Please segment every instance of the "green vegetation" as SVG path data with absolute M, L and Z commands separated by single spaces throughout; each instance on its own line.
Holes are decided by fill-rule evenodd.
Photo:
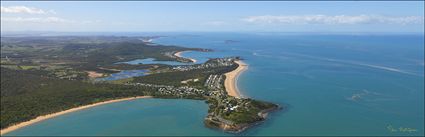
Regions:
M 108 83 L 117 84 L 124 84 L 130 82 L 134 80 L 134 78 L 124 78 L 126 79 L 121 79 L 110 81 L 108 81 Z
M 160 64 L 142 64 L 134 65 L 118 63 L 136 59 L 153 58 L 158 60 L 177 61 L 185 62 L 189 59 L 174 56 L 173 52 L 189 50 L 207 51 L 202 49 L 158 45 L 151 46 L 143 42 L 137 37 L 17 37 L 1 38 L 1 125 L 2 129 L 17 123 L 33 119 L 39 116 L 61 111 L 80 106 L 113 99 L 147 95 L 159 98 L 179 98 L 205 100 L 209 107 L 208 114 L 205 123 L 210 126 L 219 128 L 223 125 L 227 125 L 232 128 L 225 130 L 234 131 L 240 131 L 248 125 L 265 119 L 262 114 L 279 107 L 275 104 L 248 99 L 232 97 L 228 95 L 224 88 L 224 73 L 234 70 L 239 66 L 233 61 L 240 59 L 236 57 L 211 59 L 205 63 L 194 65 L 173 66 Z M 145 76 L 102 82 L 95 81 L 88 77 L 88 71 L 92 71 L 92 75 L 99 73 L 107 75 L 124 70 L 133 70 L 135 69 L 150 69 L 150 74 Z
M 192 86 L 198 88 L 205 88 L 203 84 L 206 79 L 207 79 L 209 75 L 216 74 L 222 74 L 233 70 L 237 68 L 237 64 L 229 67 L 221 67 L 205 69 L 196 69 L 188 71 L 175 71 L 169 72 L 159 73 L 148 75 L 141 77 L 135 77 L 133 81 L 131 82 L 140 83 L 144 83 L 155 84 L 163 85 L 184 86 Z M 198 79 L 198 82 L 189 82 L 185 84 L 181 82 L 189 79 Z
M 257 114 L 259 113 L 265 109 L 269 109 L 271 108 L 278 107 L 275 105 L 270 103 L 262 102 L 250 99 L 243 99 L 241 104 L 245 104 L 247 106 L 242 106 L 242 109 L 236 109 L 236 111 L 228 112 L 224 112 L 222 116 L 223 116 L 223 118 L 234 122 L 237 124 L 247 123 L 251 123 L 262 120 L 263 118 Z
M 64 80 L 56 78 L 47 77 L 47 72 L 36 70 L 25 71 L 23 70 L 13 70 L 5 68 L 1 68 L 1 128 L 4 128 L 13 124 L 29 120 L 41 115 L 44 115 L 80 106 L 102 101 L 133 96 L 154 95 L 152 92 L 157 90 L 151 87 L 141 87 L 101 83 L 97 84 L 93 84 L 77 81 Z
M 193 50 L 201 50 L 203 49 L 191 48 L 186 48 L 174 46 L 151 46 L 141 41 L 139 37 L 97 37 L 93 36 L 91 37 L 21 37 L 17 38 L 13 37 L 2 37 L 1 42 L 1 65 L 11 65 L 23 66 L 25 67 L 16 69 L 25 69 L 41 67 L 42 69 L 47 68 L 55 68 L 57 65 L 67 70 L 66 71 L 62 70 L 55 74 L 64 79 L 76 79 L 80 80 L 84 77 L 88 77 L 77 74 L 73 72 L 94 71 L 101 73 L 113 73 L 117 71 L 106 71 L 109 69 L 127 70 L 134 69 L 141 69 L 157 67 L 164 67 L 167 65 L 137 65 L 115 64 L 118 62 L 124 62 L 136 59 L 153 58 L 160 60 L 175 61 L 179 59 L 167 54 L 178 51 Z M 54 69 L 49 71 L 56 71 Z

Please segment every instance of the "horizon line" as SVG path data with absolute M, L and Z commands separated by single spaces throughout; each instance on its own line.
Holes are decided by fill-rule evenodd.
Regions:
M 425 34 L 425 31 L 419 32 L 405 32 L 399 31 L 401 32 L 393 31 L 343 31 L 37 31 L 29 30 L 27 31 L 0 31 L 0 33 L 168 33 L 166 32 L 175 33 L 182 33 L 180 32 L 186 33 L 197 32 L 218 33 L 223 33 L 221 32 L 230 33 L 326 33 L 330 34 L 335 33 L 335 34 L 358 33 L 379 34 L 383 33 L 390 34 Z

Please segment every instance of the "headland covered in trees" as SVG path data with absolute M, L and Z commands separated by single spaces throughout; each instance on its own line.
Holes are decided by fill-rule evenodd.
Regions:
M 63 113 L 78 110 L 92 106 L 140 97 L 167 98 L 175 98 L 205 100 L 209 107 L 208 114 L 204 122 L 207 127 L 216 128 L 231 132 L 240 132 L 252 125 L 264 120 L 268 112 L 281 108 L 275 104 L 248 98 L 241 98 L 237 90 L 236 83 L 237 76 L 246 68 L 246 64 L 242 64 L 240 57 L 213 58 L 201 64 L 179 65 L 155 64 L 134 64 L 118 63 L 139 59 L 153 58 L 158 61 L 196 62 L 179 54 L 183 51 L 196 51 L 207 52 L 212 50 L 196 48 L 188 48 L 176 46 L 160 45 L 146 41 L 142 41 L 143 37 L 90 36 L 52 36 L 48 37 L 2 37 L 1 44 L 1 135 L 32 123 L 43 120 L 43 116 L 56 116 Z M 95 79 L 109 76 L 126 70 L 148 70 L 147 75 L 126 78 L 116 80 L 100 81 Z

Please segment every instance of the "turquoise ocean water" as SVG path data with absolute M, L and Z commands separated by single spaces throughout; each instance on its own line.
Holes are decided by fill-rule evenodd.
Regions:
M 358 34 L 354 35 L 318 34 L 260 33 L 165 33 L 166 37 L 155 39 L 154 42 L 162 44 L 214 49 L 214 52 L 185 52 L 183 56 L 191 57 L 203 62 L 209 58 L 229 56 L 241 56 L 250 68 L 241 75 L 238 81 L 239 88 L 245 96 L 261 100 L 288 105 L 287 110 L 272 113 L 267 121 L 238 135 L 389 135 L 424 135 L 424 38 L 420 35 L 368 35 Z M 161 135 L 234 135 L 215 130 L 203 127 L 203 119 L 207 112 L 207 105 L 201 101 L 186 100 L 146 99 L 141 99 L 105 105 L 68 114 L 47 120 L 12 132 L 6 135 Z

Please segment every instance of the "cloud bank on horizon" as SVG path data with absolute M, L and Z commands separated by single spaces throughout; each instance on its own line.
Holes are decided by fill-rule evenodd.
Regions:
M 196 9 L 186 11 L 182 10 L 188 8 L 174 9 L 170 9 L 171 12 L 163 11 L 159 12 L 154 10 L 161 9 L 162 4 L 156 8 L 145 11 L 137 11 L 140 9 L 133 9 L 125 7 L 115 13 L 99 6 L 99 9 L 81 9 L 85 12 L 80 12 L 76 8 L 66 11 L 62 9 L 23 5 L 7 5 L 2 2 L 1 11 L 1 31 L 8 31 L 104 31 L 190 31 L 291 31 L 312 31 L 316 32 L 320 31 L 341 32 L 353 31 L 400 32 L 424 32 L 424 17 L 423 13 L 407 14 L 400 15 L 397 11 L 388 10 L 391 14 L 374 13 L 366 14 L 357 13 L 358 11 L 350 13 L 338 13 L 334 12 L 317 14 L 311 14 L 303 12 L 298 13 L 294 12 L 273 11 L 274 13 L 261 14 L 261 12 L 253 12 L 243 8 L 235 8 L 228 12 L 211 11 L 200 6 Z M 304 8 L 309 8 L 301 6 L 300 11 Z M 265 5 L 263 9 L 269 8 Z M 97 2 L 101 5 L 104 3 Z M 183 5 L 186 3 L 178 3 Z M 423 6 L 418 9 L 423 9 Z M 66 14 L 62 13 L 69 12 Z
M 356 15 L 352 16 L 346 15 L 336 15 L 332 16 L 326 15 L 287 15 L 279 16 L 267 15 L 262 16 L 251 16 L 243 19 L 243 21 L 254 23 L 266 23 L 273 24 L 271 23 L 286 24 L 326 24 L 330 25 L 335 24 L 344 24 L 348 25 L 361 24 L 399 24 L 403 25 L 416 24 L 424 24 L 424 16 L 406 16 L 396 17 L 377 15 Z

